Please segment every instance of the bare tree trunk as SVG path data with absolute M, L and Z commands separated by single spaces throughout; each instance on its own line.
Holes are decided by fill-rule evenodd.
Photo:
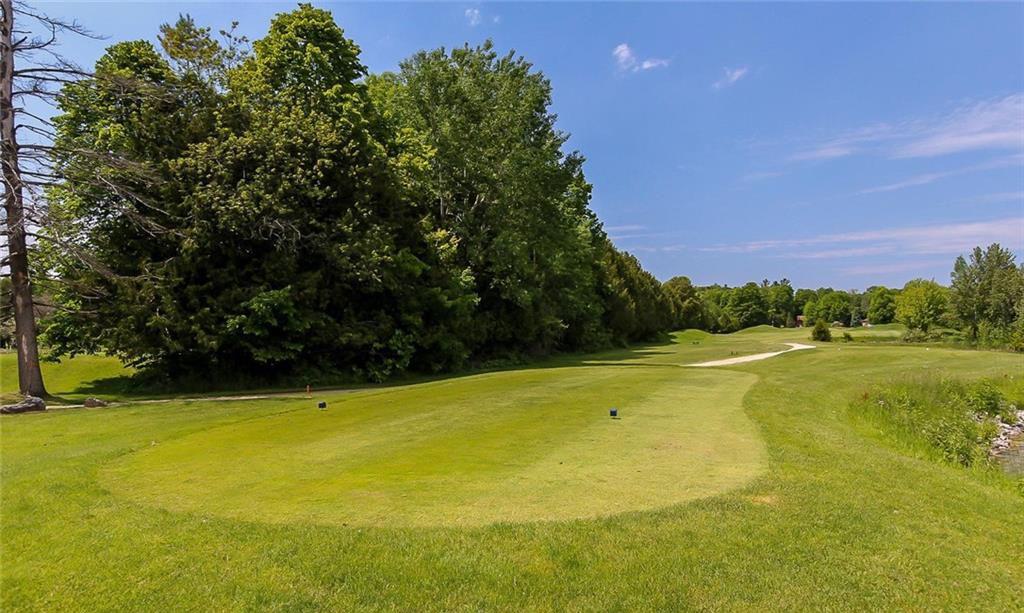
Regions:
M 0 134 L 2 141 L 0 152 L 5 190 L 4 199 L 8 237 L 8 261 L 12 286 L 20 391 L 25 394 L 36 396 L 46 395 L 39 363 L 32 289 L 29 272 L 23 193 L 23 185 L 21 181 L 15 130 L 15 110 L 13 104 L 14 58 L 13 30 L 14 14 L 12 0 L 0 0 L 3 13 L 0 25 Z

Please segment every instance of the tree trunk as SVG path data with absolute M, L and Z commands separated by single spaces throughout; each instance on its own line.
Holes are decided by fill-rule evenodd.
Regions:
M 0 24 L 0 135 L 2 139 L 0 158 L 3 167 L 4 199 L 8 236 L 8 263 L 12 285 L 20 392 L 39 397 L 46 395 L 39 364 L 33 299 L 29 270 L 23 196 L 23 185 L 21 181 L 15 130 L 15 111 L 13 104 L 14 49 L 12 36 L 14 17 L 12 0 L 0 0 L 3 14 Z

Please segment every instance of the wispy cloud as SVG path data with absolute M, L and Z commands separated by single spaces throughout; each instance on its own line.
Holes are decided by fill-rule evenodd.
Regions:
M 870 246 L 819 250 L 800 252 L 796 252 L 779 256 L 790 259 L 829 259 L 840 258 L 861 257 L 886 254 L 894 251 L 893 245 L 876 245 Z
M 1014 192 L 1003 192 L 987 194 L 969 199 L 972 202 L 985 204 L 990 203 L 1015 202 L 1024 204 L 1024 191 L 1018 191 Z
M 956 173 L 944 172 L 933 173 L 918 175 L 910 178 L 906 180 L 890 184 L 865 189 L 858 192 L 861 194 L 868 194 L 895 191 L 911 187 L 929 184 L 937 180 L 951 175 Z
M 649 58 L 641 59 L 631 47 L 626 43 L 621 43 L 613 49 L 612 54 L 616 64 L 617 69 L 621 72 L 632 72 L 645 71 L 657 68 L 661 68 L 669 66 L 670 62 L 668 59 L 660 58 Z
M 784 173 L 776 171 L 762 171 L 758 172 L 753 172 L 743 176 L 742 180 L 747 182 L 764 180 L 778 177 L 783 175 Z
M 640 71 L 648 71 L 652 69 L 663 69 L 669 66 L 669 61 L 670 60 L 658 57 L 651 57 L 640 62 Z
M 811 259 L 853 257 L 886 253 L 911 254 L 957 254 L 965 252 L 976 246 L 998 242 L 1011 249 L 1024 249 L 1024 217 L 1013 217 L 985 221 L 889 228 L 875 230 L 822 235 L 803 238 L 762 240 L 700 248 L 700 251 L 732 253 L 763 253 L 786 257 Z
M 983 163 L 940 172 L 920 174 L 898 182 L 869 188 L 861 190 L 859 194 L 869 194 L 896 191 L 911 187 L 926 185 L 944 178 L 976 172 L 1001 168 L 1012 167 L 1024 168 L 1024 156 L 1018 154 L 1010 156 L 1002 157 L 989 160 Z
M 641 253 L 670 253 L 682 251 L 687 249 L 687 246 L 682 244 L 674 244 L 676 245 L 658 246 L 639 246 L 627 248 L 625 251 Z
M 850 146 L 836 143 L 824 145 L 816 148 L 796 153 L 790 159 L 794 161 L 817 160 L 824 160 L 843 157 L 853 154 L 856 150 Z
M 480 10 L 475 8 L 470 8 L 465 10 L 464 14 L 468 24 L 472 27 L 474 27 L 480 24 L 482 20 L 482 16 Z
M 868 264 L 862 264 L 840 269 L 840 273 L 852 276 L 874 276 L 883 274 L 904 273 L 916 271 L 923 271 L 930 270 L 937 266 L 949 265 L 948 259 L 927 259 L 925 260 L 919 260 L 903 262 L 892 262 Z
M 723 76 L 712 84 L 712 88 L 717 90 L 731 86 L 747 75 L 749 68 L 745 66 L 744 67 L 732 68 L 727 67 L 723 69 Z
M 933 157 L 970 151 L 995 150 L 1009 150 L 1024 151 L 1024 92 L 961 105 L 944 114 L 892 123 L 875 124 L 844 133 L 803 149 L 792 155 L 791 160 L 825 160 L 857 154 L 873 154 L 893 158 L 912 158 Z
M 626 225 L 610 226 L 605 227 L 604 230 L 609 233 L 622 232 L 632 232 L 645 230 L 647 226 L 631 224 Z
M 933 125 L 927 125 L 908 142 L 898 147 L 894 153 L 894 157 L 928 157 L 981 149 L 1003 149 L 1024 150 L 1024 93 L 973 103 L 959 108 L 939 120 Z

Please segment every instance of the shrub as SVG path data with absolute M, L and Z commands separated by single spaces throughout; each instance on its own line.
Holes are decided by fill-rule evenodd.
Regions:
M 822 319 L 817 319 L 811 332 L 811 339 L 816 341 L 829 342 L 832 340 L 831 332 L 826 321 Z
M 852 342 L 854 339 L 850 333 L 848 332 L 843 332 L 843 334 L 842 338 L 844 342 Z

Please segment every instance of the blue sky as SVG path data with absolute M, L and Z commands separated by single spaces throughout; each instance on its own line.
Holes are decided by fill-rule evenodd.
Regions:
M 735 283 L 786 276 L 799 286 L 861 288 L 874 284 L 898 285 L 915 276 L 947 281 L 954 256 L 973 246 L 997 241 L 1024 254 L 1024 4 L 695 4 L 531 3 L 355 4 L 319 2 L 361 47 L 363 62 L 374 72 L 394 69 L 403 58 L 420 49 L 493 40 L 499 50 L 516 49 L 552 80 L 560 128 L 572 134 L 569 145 L 587 156 L 586 174 L 595 187 L 593 205 L 617 245 L 632 252 L 661 279 L 684 273 L 698 283 Z M 283 3 L 116 3 L 41 3 L 50 14 L 77 18 L 108 41 L 67 41 L 64 52 L 87 66 L 113 41 L 155 37 L 158 25 L 186 12 L 215 29 L 239 20 L 241 32 L 253 38 L 263 35 L 272 15 L 295 5 Z

